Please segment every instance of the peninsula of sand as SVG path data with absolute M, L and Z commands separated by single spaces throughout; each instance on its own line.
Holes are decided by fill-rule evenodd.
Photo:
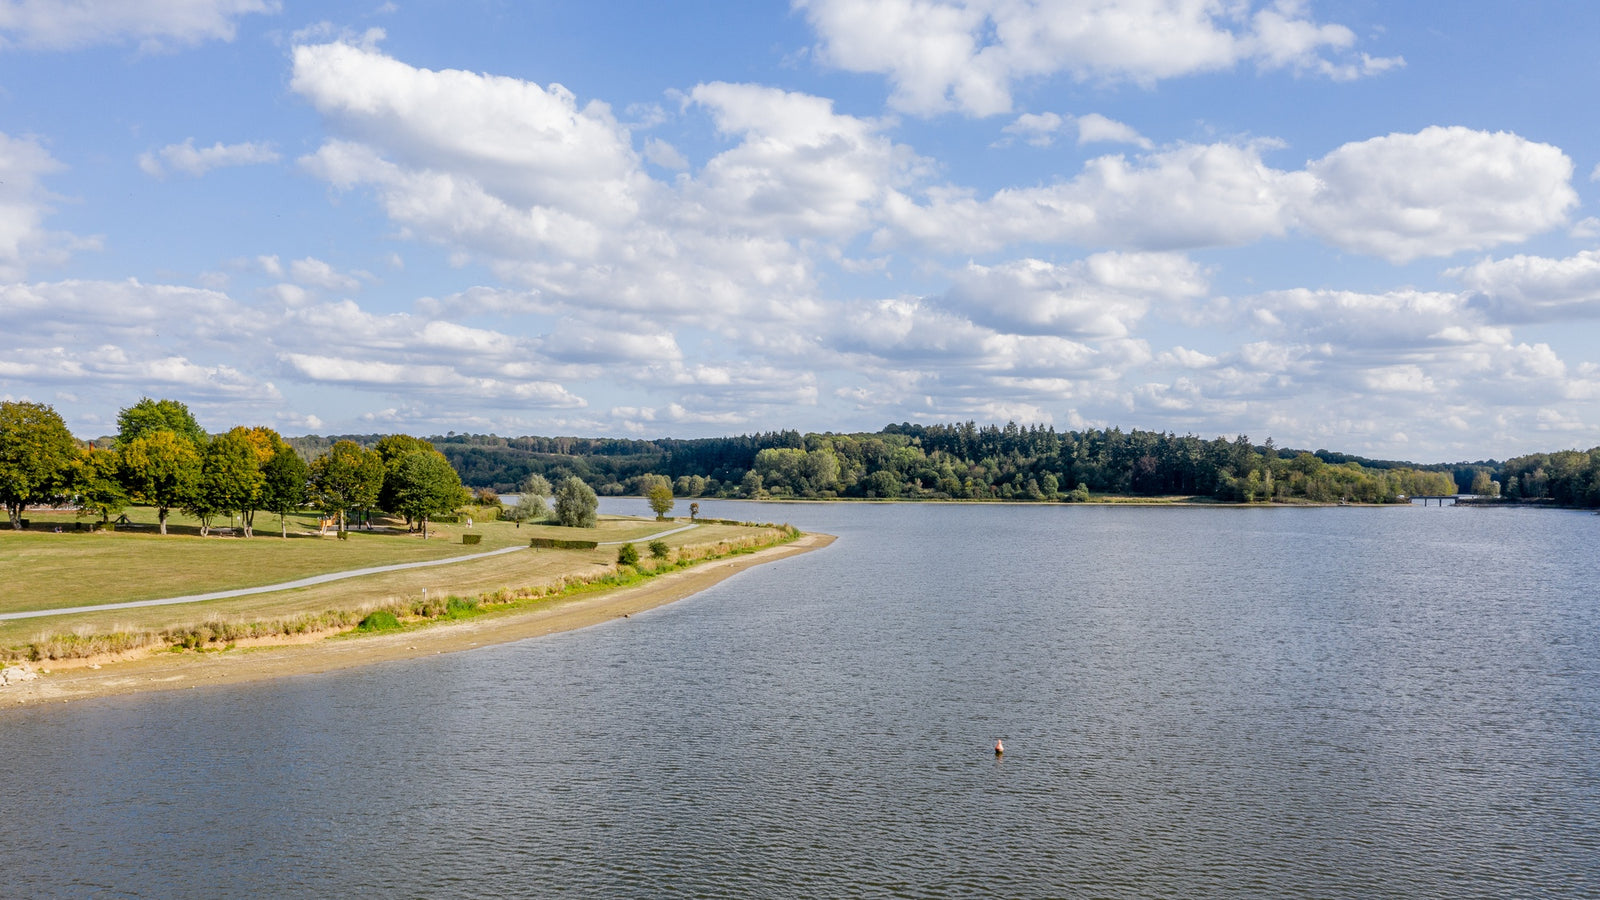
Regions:
M 401 534 L 352 534 L 346 543 L 303 533 L 299 539 L 161 536 L 147 534 L 76 534 L 49 528 L 0 535 L 0 550 L 17 574 L 0 605 L 1 710 L 120 694 L 194 689 L 339 670 L 385 661 L 454 652 L 581 628 L 619 619 L 689 596 L 751 567 L 823 547 L 834 538 L 778 526 L 744 523 L 604 517 L 578 546 L 562 546 L 576 530 L 495 522 L 449 526 L 427 542 Z M 640 556 L 632 565 L 618 560 L 627 546 Z M 338 566 L 336 559 L 382 565 Z

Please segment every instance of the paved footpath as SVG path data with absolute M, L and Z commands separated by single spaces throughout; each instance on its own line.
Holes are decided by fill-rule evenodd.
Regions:
M 50 616 L 191 603 L 302 588 L 352 578 L 401 570 L 446 565 L 496 556 L 528 549 L 519 545 L 486 552 L 433 560 L 378 566 L 319 575 L 282 583 L 175 597 L 117 603 L 6 613 L 0 613 L 0 620 L 11 620 Z M 646 542 L 698 527 L 691 524 L 633 540 L 601 542 L 602 546 Z

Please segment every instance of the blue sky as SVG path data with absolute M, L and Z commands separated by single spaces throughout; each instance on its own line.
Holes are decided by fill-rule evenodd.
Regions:
M 873 430 L 893 421 L 965 421 L 1142 427 L 1433 462 L 1600 445 L 1600 145 L 1589 107 L 1600 12 L 1578 3 L 1408 4 L 1239 0 L 797 0 L 793 3 L 279 2 L 272 0 L 0 0 L 0 398 L 50 402 L 86 438 L 112 431 L 116 412 L 144 395 L 184 400 L 210 430 L 265 423 L 287 434 L 409 431 L 693 437 L 775 429 Z

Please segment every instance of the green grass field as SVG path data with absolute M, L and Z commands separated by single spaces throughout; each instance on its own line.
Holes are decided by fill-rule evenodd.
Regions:
M 577 529 L 494 521 L 436 526 L 426 541 L 403 530 L 351 531 L 348 541 L 316 536 L 316 516 L 290 517 L 290 539 L 279 538 L 276 517 L 258 516 L 254 539 L 226 536 L 199 537 L 194 522 L 172 515 L 167 536 L 155 535 L 153 527 L 111 532 L 76 532 L 72 513 L 31 513 L 27 531 L 0 530 L 0 613 L 134 601 L 280 583 L 312 575 L 383 565 L 475 554 L 506 547 L 525 547 L 531 537 L 630 542 L 688 523 L 602 516 L 596 529 Z M 192 604 L 0 621 L 0 647 L 14 646 L 49 635 L 152 631 L 214 620 L 263 621 L 340 609 L 360 609 L 424 593 L 469 595 L 530 586 L 603 571 L 617 560 L 615 545 L 590 550 L 531 550 L 441 566 L 377 574 L 304 588 Z M 747 539 L 763 529 L 724 525 L 704 525 L 663 539 L 673 548 Z M 154 523 L 153 510 L 133 509 L 128 515 L 136 523 Z M 481 544 L 462 545 L 463 533 L 482 534 Z

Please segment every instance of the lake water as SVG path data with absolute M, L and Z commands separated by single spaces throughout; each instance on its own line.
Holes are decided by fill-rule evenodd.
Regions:
M 382 896 L 441 897 L 1457 897 L 1600 896 L 1600 517 L 1573 512 L 1441 508 L 1204 509 L 956 505 L 702 503 L 703 515 L 789 522 L 840 536 L 832 548 L 752 569 L 692 599 L 598 628 L 464 653 L 246 687 L 98 700 L 0 715 L 0 895 L 53 897 Z M 606 500 L 605 510 L 644 512 L 643 501 Z

